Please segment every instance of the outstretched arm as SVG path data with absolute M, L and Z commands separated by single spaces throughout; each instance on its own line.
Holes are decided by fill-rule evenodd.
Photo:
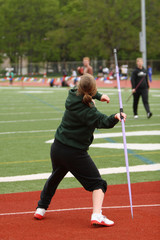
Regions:
M 101 97 L 100 101 L 109 103 L 110 102 L 110 98 L 106 95 L 104 93 Z
M 125 113 L 121 112 L 121 114 L 119 113 L 118 112 L 115 116 L 116 120 L 117 118 L 120 122 L 121 120 L 121 115 L 123 117 L 124 121 L 125 122 L 127 115 Z
M 100 101 L 105 102 L 105 100 L 108 104 L 110 101 L 110 99 L 107 95 L 99 93 L 98 91 L 95 96 L 91 97 L 94 99 L 96 99 Z

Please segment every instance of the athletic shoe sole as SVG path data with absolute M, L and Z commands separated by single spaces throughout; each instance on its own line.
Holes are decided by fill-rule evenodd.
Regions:
M 38 220 L 44 219 L 43 218 L 43 216 L 39 214 L 34 214 L 34 218 Z
M 105 226 L 109 227 L 114 225 L 114 223 L 112 224 L 106 224 L 106 223 L 102 221 L 103 222 L 99 222 L 95 220 L 92 220 L 91 223 L 91 225 L 96 226 Z

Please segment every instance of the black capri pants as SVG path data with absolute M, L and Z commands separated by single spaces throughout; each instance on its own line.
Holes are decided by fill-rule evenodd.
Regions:
M 63 144 L 57 140 L 55 138 L 55 140 L 51 147 L 51 158 L 53 170 L 51 175 L 46 182 L 44 187 L 41 193 L 41 198 L 39 202 L 38 203 L 38 207 L 47 209 L 56 190 L 59 184 L 68 172 L 69 170 L 87 191 L 93 191 L 99 189 L 103 189 L 101 190 L 105 193 L 107 189 L 107 185 L 106 181 L 102 179 L 99 172 L 97 168 L 87 151 L 74 148 L 68 146 Z
M 142 99 L 144 107 L 147 113 L 151 112 L 150 111 L 150 109 L 148 101 L 148 89 L 138 89 L 133 95 L 134 98 L 133 103 L 133 109 L 134 115 L 137 115 L 138 111 L 137 112 L 138 108 L 138 104 L 140 96 L 142 96 Z

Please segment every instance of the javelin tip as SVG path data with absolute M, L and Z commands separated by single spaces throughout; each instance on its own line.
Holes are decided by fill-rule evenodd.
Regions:
M 132 219 L 133 221 L 133 209 L 131 212 Z

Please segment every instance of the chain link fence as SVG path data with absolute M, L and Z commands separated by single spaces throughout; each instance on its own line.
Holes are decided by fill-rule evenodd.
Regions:
M 9 61 L 6 61 L 2 64 L 0 66 L 0 73 L 1 77 L 5 76 L 7 72 L 8 72 L 11 68 L 14 73 L 14 75 L 20 76 L 24 75 L 25 76 L 36 76 L 40 75 L 51 76 L 59 76 L 63 75 L 63 70 L 65 69 L 66 70 L 68 75 L 71 75 L 72 69 L 76 71 L 78 66 L 83 66 L 82 61 L 78 62 L 79 61 L 63 62 L 56 62 L 34 63 L 30 63 L 25 59 L 16 63 L 12 64 L 11 65 Z M 114 69 L 114 61 L 102 60 L 91 60 L 91 67 L 92 65 L 94 72 L 95 76 L 98 72 L 100 66 L 103 68 L 108 68 L 109 70 Z M 118 60 L 119 68 L 123 65 L 127 65 L 128 69 L 128 75 L 130 75 L 135 66 L 136 65 L 135 60 Z M 148 60 L 146 65 L 151 65 L 153 74 L 159 74 L 160 72 L 160 60 Z

